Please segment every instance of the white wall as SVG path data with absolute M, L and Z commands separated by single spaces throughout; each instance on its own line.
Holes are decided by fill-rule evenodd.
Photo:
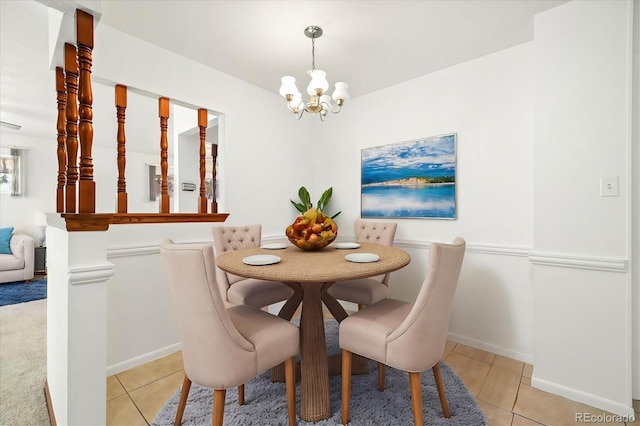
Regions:
M 400 219 L 395 244 L 409 250 L 413 260 L 409 266 L 391 275 L 391 296 L 413 301 L 424 276 L 429 241 L 451 241 L 457 236 L 465 237 L 469 246 L 454 307 L 450 330 L 452 339 L 529 362 L 533 361 L 533 305 L 527 254 L 532 245 L 533 177 L 533 43 L 527 43 L 358 98 L 349 103 L 338 116 L 327 118 L 329 135 L 322 137 L 327 150 L 340 153 L 315 187 L 334 185 L 334 203 L 344 212 L 338 219 L 339 225 L 348 226 L 360 213 L 360 152 L 363 148 L 453 132 L 457 132 L 457 220 L 430 220 Z
M 262 222 L 265 235 L 281 235 L 294 213 L 287 199 L 295 196 L 299 184 L 291 178 L 291 171 L 281 166 L 284 153 L 298 147 L 303 138 L 304 122 L 296 122 L 285 109 L 273 108 L 274 104 L 280 105 L 277 95 L 266 92 L 103 25 L 96 29 L 93 75 L 102 80 L 116 82 L 147 92 L 159 94 L 189 104 L 224 113 L 223 137 L 219 152 L 226 196 L 220 210 L 231 213 L 226 223 L 236 224 Z M 176 350 L 178 341 L 158 252 L 158 244 L 166 236 L 182 242 L 190 241 L 211 242 L 210 224 L 175 225 L 112 225 L 108 233 L 108 258 L 115 266 L 115 275 L 109 282 L 108 292 L 109 302 L 109 339 L 107 363 L 110 374 Z M 146 150 L 138 148 L 142 152 L 138 155 L 134 152 L 127 164 L 128 170 L 138 170 L 146 157 Z M 101 173 L 112 175 L 109 179 L 114 192 L 116 170 L 106 165 Z M 294 173 L 304 181 L 311 170 L 303 168 Z M 98 148 L 98 154 L 115 159 L 115 150 L 109 154 Z M 144 183 L 133 177 L 127 183 L 138 187 Z M 159 137 L 153 136 L 152 146 L 159 146 Z M 137 133 L 127 134 L 127 140 L 134 140 Z M 170 150 L 175 145 L 170 140 Z M 157 114 L 157 105 L 152 112 Z
M 359 209 L 359 151 L 363 148 L 457 131 L 457 183 L 458 217 L 456 221 L 400 220 L 396 243 L 410 250 L 413 260 L 409 267 L 392 274 L 391 295 L 409 300 L 417 292 L 429 241 L 449 241 L 459 234 L 469 243 L 453 314 L 449 336 L 454 340 L 534 363 L 534 385 L 617 413 L 629 413 L 631 405 L 631 279 L 627 269 L 631 232 L 630 189 L 630 57 L 631 15 L 630 2 L 578 1 L 550 10 L 536 18 L 536 40 L 352 100 L 337 119 L 328 123 L 326 143 L 332 151 L 352 149 L 330 166 L 322 178 L 339 189 L 335 198 L 346 213 L 341 222 L 349 223 Z M 620 197 L 604 198 L 599 196 L 599 176 L 620 176 Z M 607 365 L 601 374 L 593 371 L 595 365 Z
M 631 414 L 632 344 L 632 289 L 628 263 L 631 246 L 631 87 L 631 51 L 632 17 L 630 1 L 575 1 L 537 15 L 534 22 L 536 52 L 534 190 L 534 245 L 532 254 L 535 310 L 535 367 L 531 385 L 619 414 Z M 600 197 L 600 177 L 619 176 L 619 197 Z
M 16 132 L 3 128 L 0 135 L 1 147 L 11 147 L 15 146 L 26 149 L 26 161 L 24 165 L 27 169 L 26 184 L 26 195 L 13 197 L 8 194 L 0 194 L 0 227 L 14 227 L 14 232 L 26 233 L 37 239 L 38 235 L 38 230 L 35 225 L 35 212 L 45 212 L 55 210 L 56 182 L 57 173 L 56 146 L 55 133 L 50 141 L 41 140 L 22 136 Z

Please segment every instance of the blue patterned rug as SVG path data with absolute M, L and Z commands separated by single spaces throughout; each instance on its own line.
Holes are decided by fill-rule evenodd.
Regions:
M 349 426 L 404 426 L 413 425 L 413 418 L 409 387 L 408 374 L 387 367 L 384 393 L 377 390 L 377 365 L 371 361 L 369 375 L 352 375 L 351 421 Z M 246 383 L 245 390 L 246 405 L 237 405 L 237 388 L 227 389 L 224 418 L 225 426 L 287 426 L 287 410 L 284 383 L 271 383 L 268 370 Z M 440 362 L 441 370 L 451 415 L 450 419 L 444 419 L 432 371 L 421 373 L 423 405 L 423 420 L 425 424 L 439 426 L 486 426 L 486 420 L 474 397 L 469 393 L 462 380 L 445 363 Z M 193 383 L 191 388 L 181 425 L 197 426 L 211 424 L 213 391 Z M 297 419 L 297 426 L 332 426 L 341 424 L 341 376 L 331 376 L 330 383 L 332 417 L 323 421 L 312 423 Z M 165 403 L 152 422 L 152 426 L 166 426 L 173 425 L 180 394 L 180 388 Z M 338 323 L 332 320 L 325 320 L 328 353 L 339 353 L 338 342 Z M 296 396 L 296 410 L 299 415 L 300 403 L 300 389 L 297 385 Z
M 17 282 L 0 284 L 0 306 L 16 304 L 28 302 L 36 300 L 45 299 L 47 296 L 47 279 L 31 280 L 28 284 L 23 281 Z

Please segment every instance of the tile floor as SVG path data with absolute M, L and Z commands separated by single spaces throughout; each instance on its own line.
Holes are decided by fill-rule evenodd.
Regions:
M 541 426 L 557 426 L 589 423 L 577 421 L 575 413 L 588 413 L 593 416 L 606 413 L 601 410 L 554 395 L 531 387 L 532 365 L 452 342 L 447 342 L 442 359 L 463 379 L 469 390 L 476 398 L 487 419 L 489 426 Z M 149 425 L 166 400 L 182 385 L 183 376 L 181 352 L 177 352 L 168 356 L 111 376 L 107 380 L 107 425 Z M 633 401 L 636 412 L 635 421 L 627 425 L 640 425 L 640 403 Z M 626 425 L 623 423 L 601 423 L 597 424 L 608 424 Z

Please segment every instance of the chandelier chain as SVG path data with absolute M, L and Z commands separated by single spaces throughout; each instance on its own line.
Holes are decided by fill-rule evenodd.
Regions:
M 312 70 L 315 70 L 315 38 L 312 38 Z

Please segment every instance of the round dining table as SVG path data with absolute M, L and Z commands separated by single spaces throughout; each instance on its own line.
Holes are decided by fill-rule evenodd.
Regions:
M 300 322 L 300 372 L 301 388 L 300 419 L 311 422 L 320 421 L 331 417 L 328 360 L 324 327 L 323 303 L 338 322 L 349 316 L 341 304 L 326 291 L 336 282 L 371 277 L 388 273 L 402 268 L 410 262 L 410 256 L 405 251 L 395 247 L 369 243 L 359 243 L 359 247 L 351 249 L 341 249 L 335 244 L 316 251 L 306 251 L 292 245 L 282 245 L 286 248 L 276 250 L 257 247 L 225 252 L 217 256 L 216 263 L 219 268 L 229 273 L 243 277 L 282 282 L 293 289 L 293 294 L 286 302 L 277 316 L 290 320 L 298 307 L 302 303 Z M 347 261 L 347 255 L 360 254 L 361 259 L 349 257 L 356 261 Z M 244 262 L 263 264 L 248 264 Z

